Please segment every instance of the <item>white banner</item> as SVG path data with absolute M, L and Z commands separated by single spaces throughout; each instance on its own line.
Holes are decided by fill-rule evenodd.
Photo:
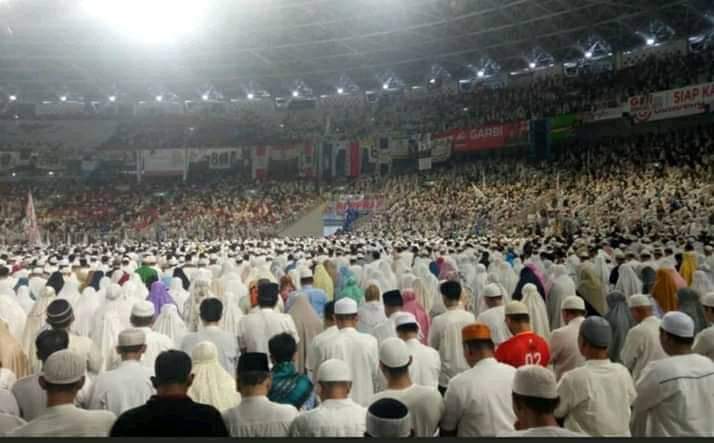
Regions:
M 714 83 L 701 84 L 644 95 L 630 97 L 625 107 L 637 124 L 641 123 L 691 115 L 702 113 L 706 111 L 706 106 L 714 101 Z
M 610 120 L 617 119 L 621 118 L 625 110 L 625 106 L 623 106 L 609 108 L 599 109 L 595 111 L 588 112 L 584 114 L 583 119 L 584 122 L 589 123 Z
M 145 150 L 142 152 L 143 166 L 143 172 L 147 175 L 182 175 L 186 166 L 186 149 L 165 149 L 163 150 Z

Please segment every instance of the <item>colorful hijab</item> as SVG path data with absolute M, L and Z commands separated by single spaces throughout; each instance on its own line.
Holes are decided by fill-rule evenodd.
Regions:
M 151 286 L 151 291 L 147 298 L 154 306 L 154 312 L 157 313 L 156 315 L 161 312 L 163 305 L 168 304 L 176 304 L 173 298 L 169 293 L 167 288 L 162 281 L 155 281 Z
M 612 330 L 612 339 L 608 350 L 608 354 L 611 361 L 616 362 L 621 362 L 620 354 L 626 337 L 628 332 L 634 325 L 634 321 L 631 315 L 625 294 L 618 291 L 614 291 L 607 295 L 608 313 L 604 316 L 608 321 Z
M 662 314 L 672 311 L 676 311 L 678 309 L 677 290 L 679 289 L 675 278 L 676 271 L 671 268 L 660 268 L 656 273 L 655 283 L 652 287 L 652 294 L 661 310 Z
M 408 288 L 402 291 L 401 291 L 404 304 L 402 310 L 406 312 L 412 313 L 415 317 L 419 326 L 420 336 L 420 340 L 423 344 L 428 345 L 428 340 L 431 322 L 430 318 L 424 307 L 419 304 L 414 289 Z

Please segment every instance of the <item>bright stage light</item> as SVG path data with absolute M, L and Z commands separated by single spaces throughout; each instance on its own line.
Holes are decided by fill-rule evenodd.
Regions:
M 534 62 L 530 62 L 529 65 L 530 69 L 535 69 L 536 67 L 536 63 Z
M 436 83 L 436 79 L 435 78 L 431 78 L 429 82 L 430 84 L 434 84 Z
M 646 39 L 646 44 L 649 46 L 653 46 L 655 43 L 655 39 L 650 37 Z
M 386 90 L 389 88 L 389 84 L 388 83 L 384 83 L 382 86 L 383 89 Z
M 116 97 L 113 95 L 111 96 L 109 96 L 108 99 L 110 102 L 114 102 L 116 101 Z
M 156 101 L 158 102 L 162 102 L 163 100 L 163 96 L 159 95 L 158 94 L 155 98 Z
M 60 97 L 60 101 L 65 102 L 67 101 L 67 96 L 63 96 L 65 95 L 61 96 Z
M 586 51 L 584 55 L 586 56 L 584 57 L 588 59 L 592 58 L 593 54 L 591 51 Z
M 338 94 L 342 94 L 344 93 L 344 89 L 342 88 L 338 88 L 337 91 Z
M 477 73 L 477 76 L 480 78 L 484 77 L 485 73 L 483 70 L 479 70 Z
M 292 92 L 292 97 L 298 97 L 299 95 L 299 91 L 295 90 L 293 91 Z
M 252 93 L 248 93 L 247 96 L 248 99 L 250 100 L 254 99 L 254 94 Z
M 209 95 L 207 94 L 203 94 L 202 96 L 202 100 L 205 101 L 207 101 L 209 99 Z
M 17 99 L 18 98 L 14 95 L 11 95 L 8 97 L 10 101 L 16 101 Z
M 84 10 L 89 16 L 99 21 L 125 33 L 128 37 L 143 43 L 161 43 L 171 41 L 182 35 L 192 31 L 205 12 L 207 1 L 177 0 L 84 0 L 83 4 Z

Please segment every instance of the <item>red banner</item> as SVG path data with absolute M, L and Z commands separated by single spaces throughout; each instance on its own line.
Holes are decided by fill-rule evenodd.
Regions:
M 454 151 L 473 151 L 499 148 L 521 142 L 526 143 L 528 134 L 528 121 L 521 121 L 510 123 L 489 125 L 477 128 L 469 129 L 454 129 L 449 131 L 454 138 Z
M 361 151 L 359 142 L 354 141 L 350 143 L 349 148 L 349 176 L 353 177 L 357 177 L 360 175 L 360 171 Z

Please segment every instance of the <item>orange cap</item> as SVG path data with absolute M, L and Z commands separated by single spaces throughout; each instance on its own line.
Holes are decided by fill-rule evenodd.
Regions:
M 483 323 L 474 323 L 464 327 L 462 330 L 462 341 L 479 340 L 491 340 L 491 335 L 489 327 Z

